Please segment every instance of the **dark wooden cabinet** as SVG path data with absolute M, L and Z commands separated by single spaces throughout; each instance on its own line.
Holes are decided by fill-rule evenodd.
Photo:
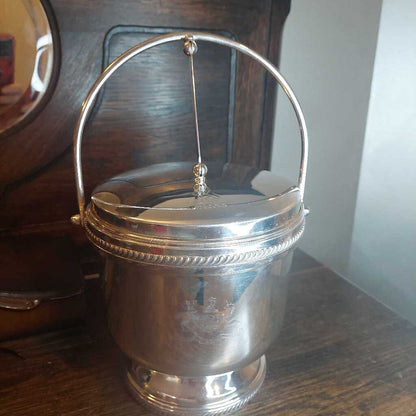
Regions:
M 55 17 L 60 46 L 60 64 L 56 86 L 44 108 L 32 122 L 18 131 L 0 138 L 0 234 L 2 247 L 20 247 L 18 261 L 26 264 L 25 275 L 11 261 L 7 249 L 3 249 L 0 264 L 0 292 L 37 291 L 36 282 L 42 281 L 39 290 L 64 286 L 76 290 L 65 281 L 75 279 L 81 286 L 80 272 L 70 267 L 78 255 L 67 256 L 68 243 L 77 254 L 83 243 L 83 235 L 70 224 L 69 219 L 77 210 L 72 157 L 72 135 L 82 101 L 95 80 L 106 65 L 127 48 L 157 34 L 171 31 L 196 30 L 215 32 L 242 42 L 277 64 L 282 28 L 290 6 L 290 0 L 250 0 L 214 1 L 163 0 L 158 2 L 125 0 L 49 0 Z M 176 43 L 162 46 L 138 56 L 121 69 L 108 83 L 97 101 L 84 138 L 83 159 L 87 197 L 93 187 L 108 177 L 129 169 L 172 160 L 195 160 L 195 149 L 188 59 L 181 51 L 182 44 Z M 231 161 L 266 168 L 269 163 L 274 106 L 275 87 L 259 64 L 224 47 L 203 42 L 195 58 L 202 148 L 206 161 L 226 162 Z M 51 267 L 48 261 L 38 262 L 40 248 L 45 258 L 60 259 L 61 268 Z M 60 238 L 60 244 L 50 244 L 53 238 Z

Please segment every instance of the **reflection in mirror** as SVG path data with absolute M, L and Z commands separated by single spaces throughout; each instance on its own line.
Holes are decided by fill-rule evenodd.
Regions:
M 47 15 L 43 6 L 41 0 L 0 0 L 0 134 L 24 119 L 36 108 L 45 94 L 51 81 L 53 71 L 54 53 L 51 29 Z

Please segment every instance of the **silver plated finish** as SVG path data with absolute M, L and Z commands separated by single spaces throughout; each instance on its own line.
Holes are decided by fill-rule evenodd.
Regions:
M 194 63 L 194 55 L 197 51 L 197 45 L 192 36 L 186 36 L 184 42 L 184 47 L 183 49 L 185 54 L 190 57 L 190 70 L 192 91 L 193 107 L 195 125 L 195 129 L 197 146 L 197 165 L 201 167 L 202 165 L 202 161 L 200 139 L 199 126 L 197 104 L 197 98 L 195 78 Z M 196 191 L 198 195 L 202 195 L 205 191 L 201 185 L 198 189 L 198 183 Z
M 304 226 L 303 206 L 298 187 L 292 187 L 269 172 L 263 171 L 249 177 L 245 182 L 239 177 L 228 178 L 230 168 L 217 179 L 211 177 L 212 192 L 202 196 L 194 196 L 191 174 L 192 163 L 178 162 L 158 165 L 125 173 L 107 181 L 93 191 L 92 202 L 87 208 L 85 229 L 91 242 L 105 252 L 130 261 L 174 265 L 180 267 L 215 267 L 219 265 L 248 263 L 275 256 L 293 247 L 302 234 Z
M 83 290 L 81 290 L 68 294 L 64 294 L 57 292 L 50 291 L 46 292 L 10 292 L 0 291 L 0 309 L 12 310 L 19 311 L 28 311 L 36 308 L 43 302 L 55 301 L 59 300 L 66 299 L 77 296 L 81 294 Z
M 80 213 L 72 218 L 73 223 L 82 225 L 89 239 L 106 257 L 104 284 L 110 330 L 121 351 L 130 359 L 131 366 L 127 373 L 127 385 L 132 395 L 161 412 L 179 415 L 216 415 L 235 410 L 243 405 L 256 393 L 264 379 L 266 368 L 264 353 L 277 336 L 282 326 L 285 308 L 288 276 L 294 247 L 303 233 L 305 212 L 303 198 L 307 161 L 307 133 L 302 111 L 292 91 L 278 71 L 266 59 L 239 43 L 220 36 L 203 33 L 175 33 L 157 37 L 135 46 L 115 60 L 99 77 L 84 102 L 74 135 L 74 160 Z M 150 48 L 168 42 L 183 40 L 185 52 L 192 58 L 199 40 L 212 42 L 233 48 L 257 60 L 274 76 L 289 97 L 297 116 L 301 133 L 302 149 L 299 183 L 295 186 L 267 171 L 258 171 L 231 163 L 208 171 L 198 151 L 198 163 L 182 162 L 165 163 L 123 173 L 106 181 L 94 190 L 89 205 L 85 205 L 81 163 L 81 144 L 84 127 L 100 88 L 117 69 L 134 56 Z M 195 112 L 197 137 L 199 143 L 197 116 Z
M 194 165 L 193 169 L 194 177 L 194 185 L 193 189 L 196 196 L 200 197 L 209 193 L 209 188 L 206 183 L 206 175 L 208 171 L 208 170 L 207 166 L 203 163 L 199 162 L 198 163 Z M 201 157 L 199 152 L 199 154 L 199 160 Z
M 4 293 L 0 293 L 0 308 L 10 310 L 14 310 L 23 311 L 35 309 L 36 307 L 40 305 L 40 299 L 35 298 L 31 298 L 17 295 L 14 293 L 7 293 L 2 292 Z
M 216 375 L 197 377 L 174 376 L 147 369 L 136 364 L 132 364 L 127 374 L 127 386 L 134 398 L 151 405 L 152 410 L 156 410 L 162 414 L 172 414 L 184 416 L 211 416 L 236 411 L 247 403 L 256 393 L 263 383 L 266 371 L 266 360 L 264 354 L 261 358 L 241 369 Z
M 306 124 L 302 110 L 298 101 L 290 86 L 277 69 L 266 59 L 246 46 L 240 43 L 224 37 L 217 35 L 198 32 L 179 32 L 155 37 L 139 44 L 133 47 L 121 55 L 108 66 L 99 77 L 92 87 L 83 103 L 80 115 L 77 122 L 74 134 L 74 158 L 77 194 L 81 223 L 85 225 L 85 197 L 82 171 L 81 154 L 82 138 L 85 126 L 99 92 L 102 87 L 111 76 L 124 64 L 135 56 L 149 49 L 169 42 L 180 41 L 185 41 L 187 37 L 192 36 L 193 41 L 208 41 L 235 49 L 240 52 L 251 57 L 260 63 L 276 80 L 283 89 L 290 101 L 295 112 L 298 121 L 301 137 L 301 158 L 298 185 L 302 198 L 303 199 L 307 167 L 308 143 L 308 137 Z
M 275 256 L 294 247 L 297 242 L 303 234 L 304 228 L 303 223 L 296 233 L 275 245 L 271 245 L 245 252 L 240 251 L 235 253 L 212 255 L 183 255 L 161 254 L 155 254 L 143 251 L 129 249 L 100 238 L 88 228 L 86 229 L 88 237 L 92 243 L 105 252 L 120 258 L 124 258 L 128 260 L 151 264 L 166 265 L 181 267 L 214 267 L 233 264 L 236 265 L 255 262 L 264 259 L 268 257 Z
M 146 368 L 172 375 L 194 377 L 221 374 L 245 367 L 262 356 L 277 336 L 283 324 L 287 287 L 287 274 L 291 265 L 292 249 L 280 255 L 245 264 L 222 265 L 209 268 L 198 265 L 179 269 L 175 265 L 135 263 L 111 256 L 106 259 L 105 283 L 110 331 L 122 352 L 134 362 Z

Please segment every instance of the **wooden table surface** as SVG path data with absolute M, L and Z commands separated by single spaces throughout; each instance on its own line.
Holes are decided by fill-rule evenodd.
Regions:
M 279 337 L 267 354 L 268 372 L 263 386 L 258 394 L 238 415 L 333 416 L 337 415 L 360 416 L 401 416 L 416 415 L 416 328 L 354 287 L 298 250 L 293 264 L 285 325 Z M 96 290 L 97 281 L 89 286 L 89 311 L 87 321 L 76 327 L 16 340 L 0 343 L 0 416 L 119 416 L 152 415 L 149 411 L 132 400 L 123 386 L 122 359 L 106 330 L 104 309 Z

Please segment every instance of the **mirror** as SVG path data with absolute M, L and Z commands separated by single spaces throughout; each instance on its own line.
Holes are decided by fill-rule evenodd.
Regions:
M 46 103 L 48 97 L 53 88 L 53 81 L 55 77 L 57 46 L 53 34 L 54 23 L 51 18 L 50 8 L 46 1 L 36 0 L 0 0 L 0 135 L 25 124 L 34 118 L 42 107 L 42 103 Z

